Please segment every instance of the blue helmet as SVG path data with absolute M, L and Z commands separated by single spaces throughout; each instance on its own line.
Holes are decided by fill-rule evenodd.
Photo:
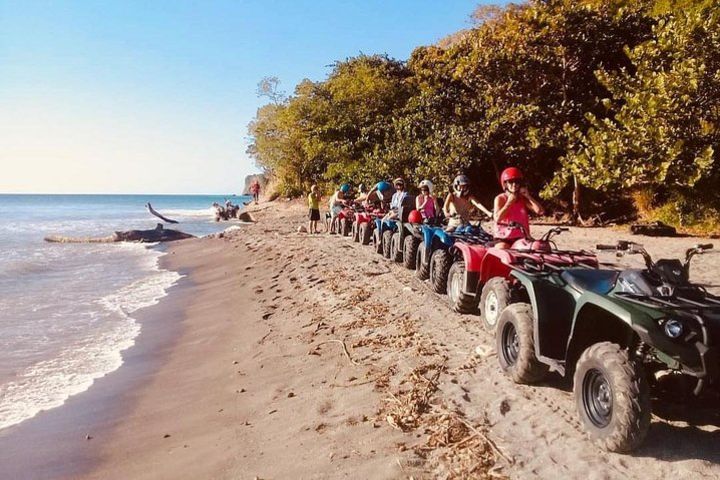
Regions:
M 385 192 L 389 190 L 393 190 L 393 185 L 386 181 L 381 181 L 376 184 L 376 186 L 377 190 L 381 192 Z
M 349 192 L 351 188 L 349 184 L 345 183 L 340 186 L 340 191 L 344 192 L 342 193 L 347 193 Z

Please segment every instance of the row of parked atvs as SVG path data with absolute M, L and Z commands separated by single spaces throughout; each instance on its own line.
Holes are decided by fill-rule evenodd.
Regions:
M 338 216 L 337 232 L 365 245 L 371 244 L 376 252 L 415 271 L 419 279 L 428 280 L 433 291 L 447 295 L 452 308 L 459 313 L 479 313 L 485 328 L 495 334 L 497 354 L 502 370 L 517 383 L 540 383 L 552 370 L 572 382 L 579 417 L 591 438 L 607 451 L 628 452 L 642 444 L 651 423 L 652 399 L 665 396 L 668 384 L 688 396 L 675 398 L 717 397 L 720 392 L 720 354 L 720 297 L 709 294 L 703 286 L 689 282 L 690 258 L 712 248 L 712 244 L 698 245 L 687 250 L 684 262 L 676 259 L 653 260 L 641 245 L 623 240 L 614 245 L 597 245 L 597 250 L 610 250 L 620 255 L 635 254 L 643 256 L 646 268 L 621 270 L 600 268 L 595 252 L 560 250 L 552 238 L 569 229 L 555 226 L 536 241 L 528 237 L 515 242 L 510 249 L 494 248 L 492 236 L 478 226 L 460 227 L 450 234 L 439 225 L 411 223 L 401 208 L 398 220 L 382 221 L 385 212 L 351 205 Z

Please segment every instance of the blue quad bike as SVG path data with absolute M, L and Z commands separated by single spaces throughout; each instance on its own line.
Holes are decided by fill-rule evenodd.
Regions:
M 420 234 L 421 239 L 416 251 L 416 275 L 423 280 L 429 279 L 431 288 L 436 293 L 443 294 L 447 293 L 447 282 L 450 269 L 454 261 L 453 256 L 450 251 L 456 240 L 460 240 L 468 244 L 485 244 L 493 240 L 492 235 L 485 231 L 481 226 L 465 225 L 458 227 L 452 232 L 446 232 L 442 226 L 434 225 L 422 225 Z
M 374 219 L 374 226 L 372 240 L 372 244 L 375 252 L 382 255 L 386 258 L 391 258 L 391 241 L 393 233 L 397 230 L 397 220 L 384 220 L 379 217 Z

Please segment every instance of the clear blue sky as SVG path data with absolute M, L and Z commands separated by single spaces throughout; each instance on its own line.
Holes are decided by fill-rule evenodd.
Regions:
M 288 93 L 301 78 L 323 79 L 333 61 L 362 53 L 384 53 L 405 60 L 415 46 L 433 43 L 450 33 L 469 26 L 469 15 L 479 2 L 475 0 L 263 1 L 58 1 L 0 0 L 0 167 L 0 192 L 197 193 L 228 193 L 240 190 L 244 176 L 257 170 L 246 154 L 246 128 L 262 101 L 255 96 L 257 81 L 268 74 L 279 77 Z

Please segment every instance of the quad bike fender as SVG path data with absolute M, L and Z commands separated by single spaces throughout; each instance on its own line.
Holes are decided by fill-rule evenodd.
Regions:
M 505 250 L 494 248 L 487 248 L 482 258 L 482 263 L 480 269 L 480 282 L 484 284 L 490 279 L 494 277 L 498 277 L 509 278 L 512 270 L 511 266 L 513 257 L 511 253 Z
M 356 216 L 356 223 L 360 224 L 370 222 L 370 216 L 366 213 L 357 213 Z
M 487 251 L 487 249 L 481 245 L 471 245 L 461 242 L 457 242 L 451 247 L 450 251 L 453 256 L 462 257 L 465 263 L 465 268 L 468 273 L 472 272 L 479 274 L 481 270 L 483 259 Z
M 700 379 L 697 389 L 698 394 L 706 382 L 717 382 L 720 377 L 720 349 L 710 341 L 706 343 L 700 330 L 694 330 L 698 325 L 691 314 L 686 316 L 680 313 L 671 313 L 629 305 L 625 301 L 609 296 L 603 296 L 587 291 L 581 298 L 582 304 L 578 304 L 573 333 L 568 344 L 573 346 L 572 350 L 568 347 L 568 355 L 580 355 L 576 352 L 582 347 L 582 340 L 588 331 L 597 332 L 598 318 L 603 322 L 605 337 L 625 326 L 626 345 L 632 345 L 633 340 L 638 340 L 653 347 L 656 357 L 671 368 Z M 679 339 L 671 339 L 663 332 L 662 323 L 669 317 L 680 320 L 687 327 L 687 333 Z M 606 327 L 613 318 L 617 322 L 611 331 Z M 614 341 L 622 345 L 623 338 L 610 338 Z M 695 331 L 695 335 L 689 335 L 690 330 Z
M 571 327 L 567 341 L 565 364 L 571 373 L 574 369 L 574 365 L 584 350 L 590 345 L 603 341 L 611 341 L 622 346 L 630 346 L 636 343 L 636 339 L 647 343 L 651 341 L 648 330 L 643 326 L 643 322 L 634 322 L 633 313 L 610 297 L 587 291 L 577 299 Z
M 451 247 L 454 243 L 454 239 L 449 233 L 444 230 L 440 228 L 436 228 L 434 232 L 433 231 L 433 236 L 430 244 L 433 244 L 433 249 L 440 248 L 447 248 Z
M 429 249 L 432 244 L 432 240 L 434 232 L 438 227 L 432 227 L 428 225 L 423 225 L 421 228 L 422 240 Z

